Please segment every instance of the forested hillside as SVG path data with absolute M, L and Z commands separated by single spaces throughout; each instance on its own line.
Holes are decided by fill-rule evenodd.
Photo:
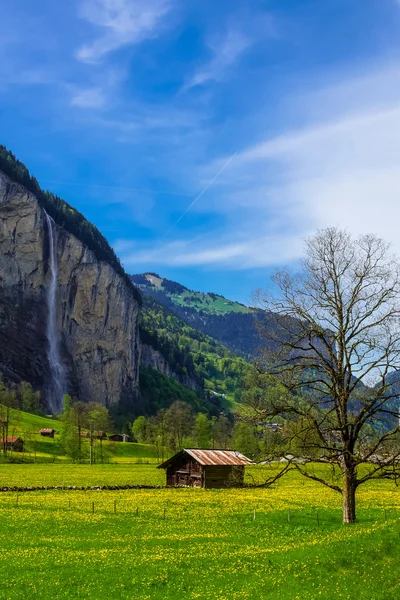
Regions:
M 232 352 L 250 361 L 258 355 L 260 340 L 256 325 L 257 319 L 263 318 L 263 313 L 213 293 L 204 293 L 192 291 L 178 283 L 165 279 L 154 273 L 131 275 L 132 282 L 143 292 L 151 296 L 159 303 L 169 308 L 171 312 L 180 317 L 185 323 L 211 337 L 217 340 Z
M 216 340 L 191 327 L 166 307 L 160 304 L 147 294 L 143 292 L 143 305 L 141 313 L 141 340 L 159 351 L 164 357 L 175 373 L 179 375 L 187 375 L 198 382 L 199 387 L 203 389 L 206 400 L 212 405 L 220 406 L 229 410 L 240 400 L 243 385 L 242 378 L 251 366 L 240 357 L 236 356 Z M 143 387 L 143 381 L 141 377 L 141 390 Z

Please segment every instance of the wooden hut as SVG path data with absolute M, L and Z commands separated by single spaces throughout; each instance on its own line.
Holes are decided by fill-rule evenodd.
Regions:
M 166 469 L 166 481 L 168 487 L 189 487 L 218 488 L 243 484 L 244 478 L 244 467 L 254 463 L 242 454 L 232 450 L 184 449 L 157 467 Z
M 3 446 L 5 444 L 7 450 L 17 452 L 23 452 L 24 450 L 24 442 L 22 438 L 18 436 L 8 436 L 8 437 L 4 439 L 1 442 Z
M 41 429 L 40 430 L 40 435 L 46 437 L 54 438 L 55 430 L 50 428 L 43 428 Z

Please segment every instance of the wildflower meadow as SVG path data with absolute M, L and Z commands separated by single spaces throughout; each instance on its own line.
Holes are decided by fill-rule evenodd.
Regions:
M 39 597 L 43 599 L 66 598 L 165 599 L 231 600 L 252 598 L 297 599 L 331 598 L 376 600 L 398 598 L 400 593 L 400 572 L 397 559 L 400 549 L 400 493 L 392 483 L 379 482 L 360 490 L 358 496 L 358 523 L 352 526 L 341 525 L 340 495 L 292 473 L 270 488 L 252 488 L 209 490 L 200 489 L 74 490 L 63 489 L 21 493 L 7 492 L 0 493 L 0 599 L 16 600 Z M 93 467 L 90 483 L 126 483 L 131 472 L 131 481 L 159 484 L 163 482 L 163 472 L 155 469 L 154 465 L 110 466 L 110 470 L 99 467 Z M 56 466 L 10 465 L 1 467 L 1 481 L 16 485 L 33 483 L 36 469 L 38 479 L 49 484 L 62 485 Z M 88 480 L 88 467 L 70 465 L 62 472 L 66 484 L 77 485 Z M 252 473 L 261 479 L 262 473 L 255 466 Z

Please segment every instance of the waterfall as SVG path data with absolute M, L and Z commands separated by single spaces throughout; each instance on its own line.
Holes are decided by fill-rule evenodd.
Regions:
M 56 295 L 57 289 L 58 269 L 56 253 L 54 229 L 54 221 L 45 211 L 46 220 L 48 229 L 49 245 L 50 281 L 47 293 L 48 314 L 47 325 L 48 354 L 51 376 L 51 382 L 48 403 L 49 407 L 53 413 L 60 413 L 63 407 L 64 386 L 65 382 L 64 370 L 61 362 L 59 346 L 59 337 L 57 327 L 57 302 Z

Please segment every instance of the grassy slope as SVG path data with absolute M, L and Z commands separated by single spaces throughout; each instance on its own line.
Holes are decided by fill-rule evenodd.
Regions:
M 212 297 L 208 294 L 190 291 L 186 291 L 181 294 L 167 294 L 174 303 L 180 306 L 185 306 L 190 307 L 198 311 L 202 310 L 210 314 L 221 315 L 231 312 L 249 312 L 249 309 L 245 306 L 234 301 L 229 300 L 221 296 Z
M 197 311 L 201 310 L 209 314 L 222 315 L 232 312 L 236 312 L 247 313 L 252 311 L 248 307 L 240 303 L 227 299 L 220 295 L 198 292 L 182 287 L 181 291 L 177 293 L 171 293 L 168 288 L 164 283 L 169 281 L 151 274 L 145 274 L 148 284 L 143 285 L 137 284 L 139 288 L 141 287 L 145 292 L 150 287 L 164 294 L 176 305 L 189 307 Z
M 3 597 L 17 600 L 39 596 L 44 600 L 55 598 L 103 598 L 150 600 L 186 599 L 219 600 L 264 599 L 297 600 L 331 599 L 388 600 L 399 598 L 400 589 L 400 570 L 397 557 L 400 551 L 399 498 L 396 487 L 388 482 L 374 484 L 358 493 L 359 523 L 348 528 L 340 524 L 340 495 L 294 474 L 270 489 L 212 490 L 173 489 L 115 492 L 44 492 L 20 494 L 17 507 L 15 494 L 0 493 L 0 573 Z M 149 481 L 157 470 L 149 466 L 138 465 L 132 468 L 132 477 L 138 472 Z M 88 468 L 76 467 L 86 480 Z M 288 523 L 287 512 L 290 507 L 292 520 Z M 383 508 L 387 509 L 387 522 L 384 517 Z M 125 466 L 115 468 L 127 472 Z
M 42 437 L 39 432 L 41 428 L 54 428 L 58 433 L 62 431 L 63 423 L 54 419 L 50 419 L 17 410 L 12 410 L 11 415 L 11 423 L 9 429 L 9 435 L 20 435 L 24 440 L 26 448 L 25 456 L 32 459 L 36 456 L 36 460 L 44 462 L 66 461 L 65 456 L 62 456 L 60 450 L 60 436 L 57 432 L 54 438 Z M 137 462 L 141 461 L 150 462 L 157 462 L 157 457 L 156 452 L 153 446 L 145 444 L 129 443 L 116 443 L 114 447 L 116 451 L 112 458 L 112 462 Z M 13 453 L 17 458 L 21 458 L 21 453 Z M 1 481 L 1 469 L 6 466 L 0 464 L 0 483 Z M 14 468 L 20 468 L 16 464 Z
M 16 419 L 15 427 L 14 427 L 17 432 L 22 431 L 33 430 L 38 431 L 42 428 L 51 428 L 59 430 L 62 424 L 58 421 L 54 419 L 39 416 L 24 412 L 25 411 L 13 411 L 13 413 L 17 413 L 18 415 Z

